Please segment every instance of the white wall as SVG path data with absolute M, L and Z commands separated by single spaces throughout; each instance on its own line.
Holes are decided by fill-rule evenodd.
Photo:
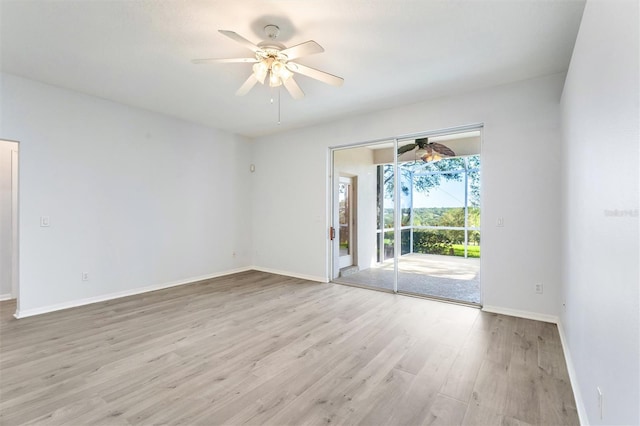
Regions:
M 376 247 L 377 181 L 377 166 L 373 163 L 373 150 L 363 147 L 334 151 L 334 170 L 336 175 L 357 176 L 357 257 L 356 262 L 360 270 L 366 270 L 376 263 Z
M 0 137 L 20 141 L 20 283 L 19 314 L 24 315 L 79 301 L 223 273 L 250 265 L 250 219 L 251 193 L 249 171 L 250 144 L 242 138 L 176 119 L 4 74 L 1 87 L 1 120 Z M 50 216 L 51 227 L 39 227 L 40 216 Z M 81 272 L 90 273 L 89 282 L 81 282 Z
M 285 271 L 295 275 L 328 279 L 328 240 L 329 214 L 328 147 L 475 123 L 484 123 L 483 163 L 483 234 L 482 281 L 485 305 L 554 317 L 558 314 L 558 289 L 560 281 L 560 174 L 558 152 L 560 139 L 559 102 L 564 74 L 550 76 L 345 119 L 331 124 L 301 129 L 257 139 L 253 147 L 254 160 L 258 168 L 253 189 L 253 264 L 263 269 Z M 533 288 L 537 281 L 545 285 L 545 294 L 536 295 Z M 305 238 L 300 238 L 298 233 L 281 233 L 285 229 L 305 229 Z M 504 217 L 504 228 L 495 227 L 497 217 Z M 282 214 L 285 208 L 296 214 Z
M 639 100 L 639 9 L 637 1 L 589 0 L 586 5 L 562 98 L 565 197 L 563 237 L 563 287 L 560 301 L 566 301 L 566 310 L 560 318 L 576 380 L 574 387 L 583 404 L 580 408 L 584 424 L 640 424 L 640 382 L 639 229 L 638 222 L 640 165 Z M 596 389 L 599 385 L 604 395 L 604 418 L 600 418 Z M 610 215 L 617 210 L 620 216 Z
M 12 151 L 18 151 L 18 144 L 14 142 L 4 141 L 0 141 L 0 300 L 7 299 L 12 297 L 12 261 L 13 244 L 12 219 L 13 215 L 12 210 Z

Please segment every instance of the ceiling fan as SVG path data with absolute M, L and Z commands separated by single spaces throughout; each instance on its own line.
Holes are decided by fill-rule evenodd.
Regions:
M 398 156 L 417 148 L 415 155 L 420 158 L 425 162 L 434 162 L 440 160 L 445 157 L 454 157 L 455 153 L 449 148 L 444 145 L 434 142 L 429 142 L 427 138 L 415 139 L 415 143 L 402 146 L 398 148 Z
M 304 75 L 334 86 L 341 86 L 344 82 L 343 78 L 291 61 L 301 57 L 324 52 L 324 50 L 319 44 L 312 40 L 287 48 L 282 44 L 275 41 L 279 34 L 279 28 L 275 25 L 268 25 L 263 28 L 269 40 L 261 42 L 256 45 L 233 31 L 219 30 L 220 33 L 239 43 L 253 52 L 256 56 L 247 58 L 232 58 L 224 59 L 212 58 L 191 60 L 195 64 L 226 63 L 254 63 L 253 72 L 235 94 L 239 96 L 247 94 L 254 85 L 259 82 L 263 85 L 268 75 L 270 87 L 277 87 L 283 85 L 294 99 L 301 99 L 305 94 L 293 78 L 294 73 Z

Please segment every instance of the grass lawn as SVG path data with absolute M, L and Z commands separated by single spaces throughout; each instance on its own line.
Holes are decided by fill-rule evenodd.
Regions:
M 479 258 L 480 256 L 480 246 L 470 245 L 469 245 L 467 249 L 467 256 L 473 258 Z M 451 247 L 453 247 L 454 253 L 455 256 L 459 256 L 464 257 L 464 245 L 462 244 L 455 244 Z

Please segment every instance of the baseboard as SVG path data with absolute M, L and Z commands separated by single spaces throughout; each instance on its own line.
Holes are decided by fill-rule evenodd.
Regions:
M 534 320 L 551 323 L 558 324 L 558 317 L 551 315 L 543 314 L 527 311 L 517 310 L 508 308 L 486 305 L 481 309 L 486 312 L 500 314 L 517 317 Z
M 88 298 L 80 299 L 42 307 L 24 310 L 17 310 L 13 317 L 19 319 L 61 310 L 120 298 L 144 293 L 168 288 L 178 286 L 191 284 L 200 281 L 234 274 L 251 270 L 251 267 L 244 267 L 191 278 L 160 284 L 154 285 L 102 295 Z
M 10 300 L 14 298 L 12 295 L 13 294 L 7 293 L 9 294 L 0 294 L 0 301 L 3 301 Z
M 573 364 L 571 354 L 566 339 L 563 326 L 561 321 L 558 321 L 557 325 L 563 350 L 570 381 L 573 392 L 580 423 L 582 425 L 588 425 L 588 419 L 578 383 L 577 380 L 577 375 Z
M 295 273 L 287 271 L 277 270 L 269 268 L 265 268 L 256 266 L 252 266 L 250 269 L 263 272 L 286 276 L 290 277 L 297 278 L 318 282 L 327 283 L 328 281 L 326 277 L 320 277 L 309 275 Z

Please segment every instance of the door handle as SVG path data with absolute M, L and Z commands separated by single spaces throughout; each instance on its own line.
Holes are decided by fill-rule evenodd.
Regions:
M 329 236 L 330 240 L 334 240 L 335 238 L 335 229 L 334 227 L 330 227 L 329 232 Z

